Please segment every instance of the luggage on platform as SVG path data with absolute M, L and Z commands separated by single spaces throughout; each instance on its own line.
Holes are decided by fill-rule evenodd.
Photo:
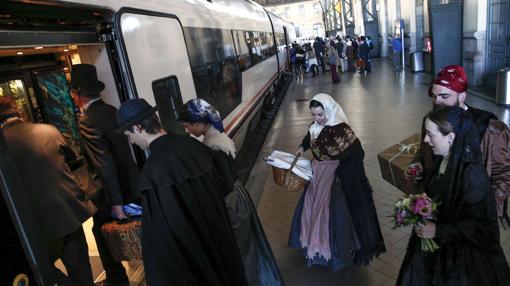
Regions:
M 141 218 L 131 218 L 126 220 L 114 221 L 103 225 L 101 229 L 113 257 L 117 261 L 123 261 L 142 260 L 142 246 L 141 241 L 142 237 L 141 222 Z

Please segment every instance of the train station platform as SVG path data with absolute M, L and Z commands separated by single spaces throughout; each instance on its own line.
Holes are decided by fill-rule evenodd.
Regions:
M 376 154 L 414 133 L 420 132 L 421 119 L 431 108 L 431 101 L 426 92 L 431 80 L 430 76 L 406 72 L 394 72 L 389 62 L 378 59 L 373 63 L 373 72 L 366 75 L 355 73 L 341 73 L 341 84 L 332 84 L 330 72 L 313 78 L 309 73 L 303 81 L 294 81 L 290 86 L 248 181 L 247 186 L 258 209 L 259 215 L 285 281 L 288 286 L 320 285 L 365 286 L 394 285 L 412 228 L 392 229 L 392 223 L 389 217 L 393 204 L 403 194 L 398 190 L 382 179 Z M 374 198 L 386 245 L 387 251 L 366 267 L 349 266 L 337 272 L 318 266 L 308 268 L 300 251 L 287 246 L 290 224 L 294 209 L 302 192 L 293 193 L 287 192 L 273 182 L 271 167 L 263 161 L 264 157 L 270 155 L 273 150 L 279 150 L 295 153 L 312 120 L 308 107 L 309 101 L 316 93 L 329 93 L 342 107 L 361 142 L 366 153 L 364 162 L 367 174 L 373 188 Z M 467 104 L 493 112 L 509 125 L 509 110 L 468 93 Z M 507 258 L 510 262 L 510 231 L 501 231 L 501 242 Z M 305 156 L 311 159 L 311 153 L 307 152 Z

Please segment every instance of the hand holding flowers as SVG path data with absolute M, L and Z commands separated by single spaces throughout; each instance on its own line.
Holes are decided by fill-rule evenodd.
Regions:
M 409 194 L 400 199 L 395 203 L 394 212 L 392 215 L 395 223 L 394 228 L 412 225 L 414 228 L 417 235 L 421 238 L 423 251 L 434 251 L 440 247 L 435 243 L 433 239 L 435 235 L 436 228 L 435 224 L 429 221 L 434 219 L 437 211 L 437 203 L 433 202 L 425 193 L 417 195 Z

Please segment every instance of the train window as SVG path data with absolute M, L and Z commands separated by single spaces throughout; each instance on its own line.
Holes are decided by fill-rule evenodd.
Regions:
M 33 122 L 34 120 L 33 118 L 29 100 L 28 101 L 27 91 L 24 83 L 22 79 L 9 79 L 7 80 L 0 80 L 0 96 L 4 96 L 12 98 L 15 102 L 18 107 L 22 110 L 22 116 L 25 121 L 29 122 Z
M 178 80 L 176 76 L 170 76 L 152 82 L 152 87 L 162 126 L 165 131 L 177 134 L 186 134 L 185 130 L 177 119 L 177 111 L 183 104 L 183 102 Z
M 241 71 L 244 71 L 257 64 L 276 54 L 276 50 L 274 46 L 273 34 L 268 32 L 242 31 L 234 31 L 233 33 L 236 46 L 237 55 Z
M 251 44 L 250 39 L 245 36 L 245 32 L 241 31 L 233 31 L 234 38 L 237 54 L 237 60 L 238 60 L 241 71 L 244 71 L 248 69 L 252 66 L 251 53 L 251 47 L 250 49 Z
M 277 46 L 278 52 L 282 53 L 283 52 L 285 51 L 286 46 L 285 37 L 283 33 L 277 33 L 276 36 Z
M 198 98 L 204 99 L 217 108 L 224 119 L 234 108 L 240 104 L 242 97 L 242 82 L 241 71 L 235 55 L 234 46 L 234 41 L 230 30 L 205 28 L 185 27 L 184 29 L 194 82 Z
M 263 56 L 264 59 L 270 58 L 272 56 L 276 54 L 276 50 L 274 45 L 273 34 L 271 33 L 260 33 L 261 43 L 261 49 Z

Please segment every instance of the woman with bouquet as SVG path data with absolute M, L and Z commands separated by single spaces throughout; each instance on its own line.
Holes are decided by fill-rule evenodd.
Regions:
M 385 251 L 384 243 L 372 195 L 372 189 L 366 176 L 363 163 L 364 153 L 360 142 L 348 123 L 347 118 L 339 104 L 334 101 L 329 95 L 321 93 L 314 96 L 309 105 L 314 121 L 310 126 L 306 136 L 303 140 L 298 154 L 311 148 L 314 159 L 312 163 L 313 178 L 305 189 L 293 216 L 289 241 L 290 246 L 304 251 L 309 266 L 316 264 L 330 267 L 335 271 L 353 263 L 357 265 L 368 265 L 372 259 Z
M 499 241 L 500 236 L 494 196 L 489 178 L 482 162 L 479 138 L 471 114 L 460 108 L 441 107 L 432 111 L 426 116 L 425 125 L 426 135 L 423 141 L 432 147 L 435 158 L 435 171 L 427 182 L 427 194 L 433 201 L 438 203 L 436 219 L 415 228 L 409 242 L 407 250 L 397 281 L 397 285 L 415 286 L 428 285 L 476 285 L 499 286 L 510 285 L 510 270 Z M 433 239 L 440 248 L 434 251 L 422 251 L 421 239 Z

